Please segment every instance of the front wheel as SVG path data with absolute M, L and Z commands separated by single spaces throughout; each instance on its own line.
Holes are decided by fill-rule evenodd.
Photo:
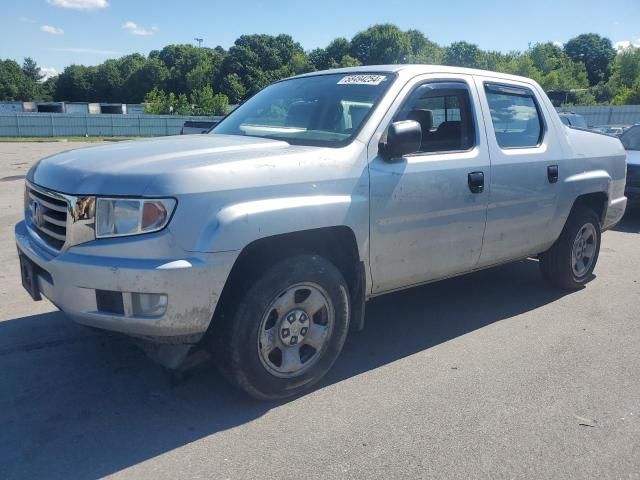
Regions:
M 292 396 L 308 388 L 323 377 L 337 359 L 347 335 L 349 319 L 349 297 L 347 285 L 341 273 L 332 263 L 317 255 L 299 255 L 282 261 L 271 267 L 249 287 L 236 306 L 235 312 L 219 332 L 216 351 L 217 363 L 225 377 L 255 398 L 262 399 L 277 399 Z
M 560 237 L 548 251 L 540 255 L 540 267 L 544 278 L 553 286 L 565 290 L 574 290 L 580 288 L 591 279 L 599 255 L 601 239 L 600 223 L 597 214 L 591 209 L 582 207 L 573 211 L 568 220 Z

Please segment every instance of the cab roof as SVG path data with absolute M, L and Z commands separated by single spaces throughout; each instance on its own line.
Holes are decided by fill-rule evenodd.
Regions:
M 525 77 L 502 73 L 485 70 L 441 65 L 419 64 L 393 64 L 391 65 L 376 65 L 340 68 L 311 72 L 295 76 L 290 78 L 300 78 L 312 76 L 334 74 L 356 74 L 379 73 L 395 73 L 403 76 L 412 77 L 417 75 L 435 73 L 444 74 L 448 73 L 455 74 L 462 74 L 489 77 L 517 81 L 525 81 L 528 83 L 535 83 L 532 79 Z

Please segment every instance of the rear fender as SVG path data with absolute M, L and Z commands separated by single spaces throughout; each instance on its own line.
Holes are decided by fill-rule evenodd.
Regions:
M 575 202 L 581 196 L 594 193 L 604 193 L 608 198 L 612 182 L 611 176 L 604 170 L 594 170 L 571 175 L 565 179 L 562 195 L 558 204 L 558 210 L 551 228 L 554 234 L 552 238 L 557 239 L 562 231 Z

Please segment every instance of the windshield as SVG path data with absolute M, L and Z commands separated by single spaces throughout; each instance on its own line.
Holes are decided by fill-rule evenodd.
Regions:
M 619 137 L 623 145 L 626 150 L 640 150 L 640 126 L 637 126 L 630 128 Z
M 372 73 L 370 74 L 329 74 L 291 79 L 276 83 L 264 89 L 234 111 L 210 132 L 214 134 L 242 135 L 271 138 L 286 141 L 293 144 L 331 146 L 341 146 L 351 142 L 394 79 L 395 75 L 388 73 Z

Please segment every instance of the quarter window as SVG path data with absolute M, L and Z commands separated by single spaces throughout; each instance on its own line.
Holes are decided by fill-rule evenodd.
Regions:
M 528 89 L 524 88 L 489 84 L 485 84 L 485 89 L 498 145 L 502 148 L 513 148 L 534 147 L 540 144 L 543 134 L 543 124 L 541 115 L 533 93 Z
M 475 132 L 469 92 L 465 84 L 461 82 L 447 82 L 435 83 L 431 82 L 420 86 L 411 95 L 394 120 L 413 120 L 418 122 L 422 129 L 422 144 L 418 153 L 426 153 L 469 150 L 475 143 Z

